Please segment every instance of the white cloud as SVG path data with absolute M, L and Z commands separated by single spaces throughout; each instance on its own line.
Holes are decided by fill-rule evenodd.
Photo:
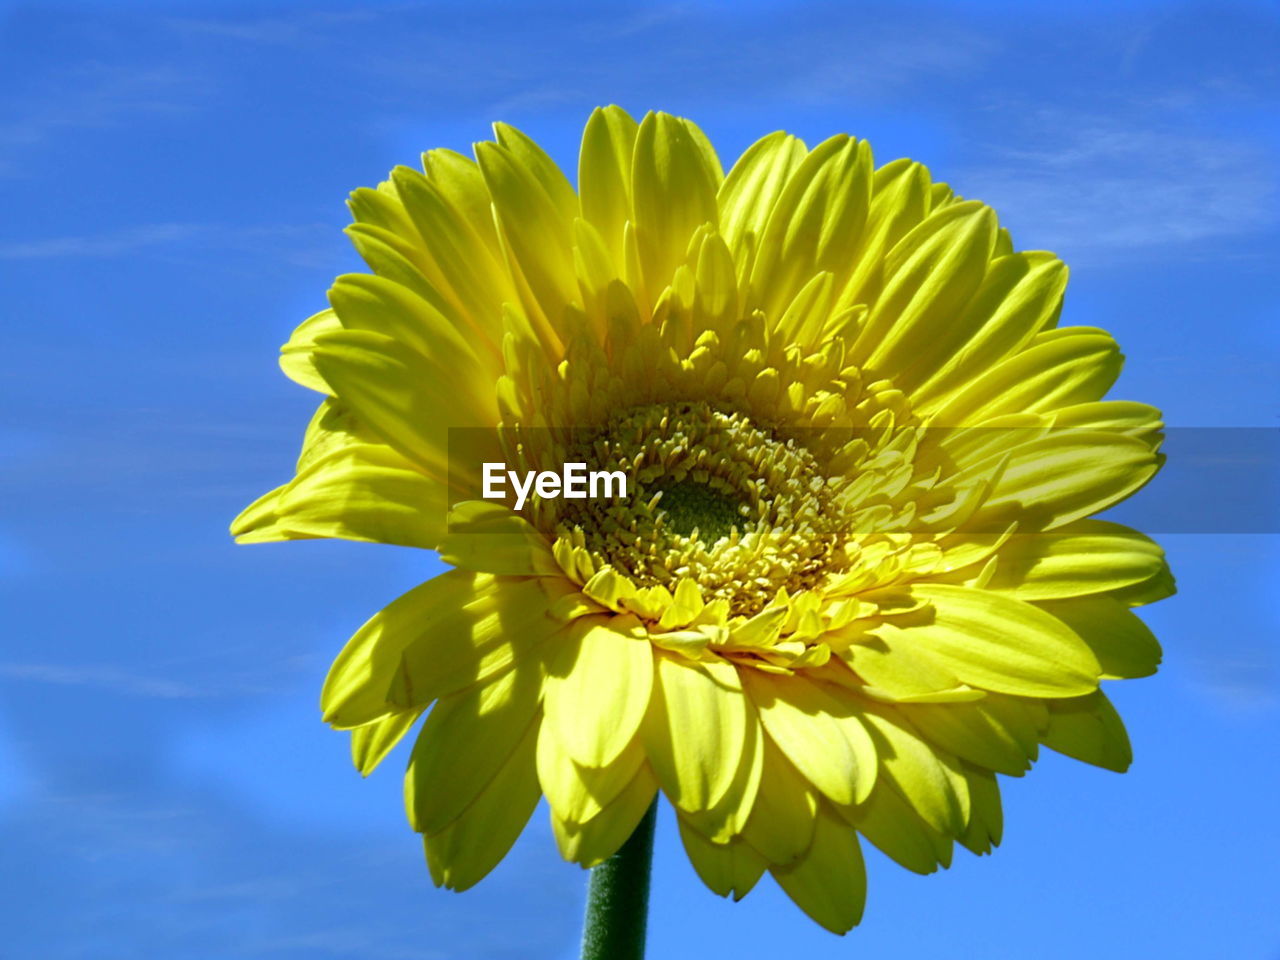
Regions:
M 389 11 L 355 10 L 303 10 L 290 15 L 252 18 L 203 18 L 175 17 L 167 20 L 166 25 L 176 33 L 217 38 L 264 46 L 300 46 L 316 41 L 340 40 L 343 30 L 357 24 L 371 21 Z
M 1165 117 L 1148 120 L 1147 111 L 1136 107 L 1107 115 L 1046 109 L 1033 114 L 1027 124 L 1016 127 L 1006 144 L 989 147 L 989 160 L 971 167 L 958 178 L 963 193 L 990 202 L 1013 229 L 1018 246 L 1048 247 L 1070 258 L 1131 260 L 1153 255 L 1195 257 L 1221 254 L 1222 243 L 1242 240 L 1277 223 L 1275 163 L 1262 145 L 1240 138 L 1221 137 Z M 1233 251 L 1234 256 L 1248 256 L 1247 246 Z
M 0 677 L 64 686 L 85 686 L 129 695 L 170 699 L 188 699 L 209 696 L 209 691 L 193 685 L 170 679 L 140 675 L 110 666 L 76 666 L 70 667 L 53 664 L 31 663 L 0 663 Z
M 100 233 L 29 239 L 0 244 L 0 260 L 31 260 L 77 258 L 108 259 L 146 254 L 171 255 L 194 249 L 255 257 L 266 256 L 276 262 L 304 268 L 329 267 L 346 246 L 337 225 L 328 223 L 247 225 L 183 223 L 157 223 L 137 225 Z
M 0 245 L 0 259 L 15 260 L 72 258 L 76 257 L 109 258 L 131 255 L 148 248 L 169 245 L 187 240 L 201 233 L 203 229 L 199 224 L 161 223 L 137 226 L 99 234 L 66 236 L 11 242 Z
M 260 664 L 253 678 L 221 675 L 206 666 L 199 683 L 188 682 L 158 673 L 146 673 L 109 664 L 85 664 L 69 665 L 34 662 L 0 662 L 0 678 L 59 686 L 84 687 L 130 697 L 165 700 L 198 700 L 229 697 L 258 696 L 278 693 L 283 683 L 290 682 L 313 666 L 309 657 L 293 657 Z M 197 657 L 167 665 L 190 668 Z
M 20 172 L 19 158 L 24 152 L 64 133 L 117 127 L 131 122 L 142 116 L 184 113 L 208 92 L 209 84 L 190 70 L 164 64 L 130 65 L 89 62 L 68 67 L 51 75 L 34 78 L 34 90 L 26 96 L 11 93 L 0 119 L 0 175 L 13 176 Z

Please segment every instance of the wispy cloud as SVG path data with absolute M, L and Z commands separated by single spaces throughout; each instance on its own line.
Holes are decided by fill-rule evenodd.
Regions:
M 30 663 L 0 663 L 0 677 L 12 680 L 23 680 L 54 685 L 91 687 L 129 695 L 170 699 L 188 699 L 209 696 L 208 692 L 201 688 L 181 681 L 135 674 L 112 666 L 79 666 L 71 667 L 52 664 Z
M 198 224 L 160 223 L 139 226 L 103 233 L 36 239 L 0 244 L 0 259 L 15 260 L 74 258 L 112 258 L 135 254 L 148 248 L 170 245 L 187 240 L 201 233 L 205 229 Z
M 295 678 L 312 665 L 312 658 L 301 656 L 258 665 L 252 676 L 239 677 L 210 669 L 207 663 L 198 683 L 154 673 L 148 673 L 110 664 L 87 664 L 73 665 L 33 662 L 0 662 L 0 679 L 58 686 L 89 688 L 128 697 L 164 700 L 202 700 L 218 698 L 251 696 L 278 693 L 284 681 Z
M 28 92 L 11 93 L 0 112 L 0 175 L 13 176 L 20 172 L 19 156 L 63 133 L 123 126 L 144 116 L 175 115 L 187 111 L 208 92 L 209 83 L 189 68 L 166 64 L 119 64 L 91 62 L 73 65 L 51 75 L 40 77 Z
M 783 87 L 787 93 L 799 101 L 829 102 L 854 97 L 874 98 L 894 94 L 920 81 L 959 77 L 978 68 L 998 52 L 999 45 L 994 36 L 944 23 L 922 23 L 915 19 L 868 29 L 862 26 L 827 31 L 818 28 L 791 47 L 794 52 L 786 58 L 792 74 Z M 857 56 L 849 56 L 849 49 L 857 49 Z
M 1035 235 L 1015 237 L 1023 245 L 1043 246 L 1085 258 L 1200 257 L 1222 253 L 1214 242 L 1238 240 L 1277 224 L 1275 162 L 1259 142 L 1208 132 L 1203 125 L 1178 124 L 1146 105 L 1107 114 L 1045 109 L 1033 113 L 1001 143 L 989 147 L 989 160 L 970 168 L 962 178 L 965 193 L 992 203 L 1013 226 L 1034 225 Z
M 22 240 L 0 244 L 0 260 L 35 260 L 81 258 L 108 259 L 140 255 L 175 255 L 194 249 L 252 256 L 271 256 L 275 262 L 306 268 L 330 265 L 336 251 L 345 248 L 337 227 L 328 223 L 244 225 L 182 223 L 158 223 L 132 226 L 104 232 Z
M 207 37 L 265 46 L 297 46 L 337 40 L 345 29 L 374 20 L 388 11 L 354 10 L 301 10 L 288 15 L 250 18 L 174 17 L 165 21 L 168 28 L 178 34 Z

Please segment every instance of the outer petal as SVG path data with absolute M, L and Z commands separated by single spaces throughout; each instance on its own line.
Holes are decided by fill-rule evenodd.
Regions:
M 859 802 L 868 796 L 875 781 L 876 771 L 875 747 L 850 696 L 845 700 L 836 688 L 828 688 L 798 676 L 780 678 L 752 670 L 744 671 L 744 684 L 759 712 L 764 729 L 770 738 L 805 777 L 836 804 L 847 805 Z
M 895 385 L 909 392 L 916 410 L 927 410 L 929 398 L 943 396 L 976 378 L 997 362 L 1021 349 L 1038 332 L 1051 324 L 1058 315 L 1067 281 L 1066 266 L 1051 254 L 1039 252 L 1009 254 L 991 262 L 977 291 L 954 323 L 941 327 L 939 334 L 925 341 L 914 357 L 901 353 L 902 369 L 894 374 Z
M 585 868 L 593 867 L 612 856 L 631 835 L 655 799 L 658 784 L 648 765 L 644 764 L 636 772 L 631 781 L 606 808 L 582 824 L 564 823 L 553 810 L 551 820 L 558 846 L 565 859 L 578 863 Z
M 909 588 L 910 597 L 928 602 L 932 609 L 891 619 L 876 630 L 900 654 L 935 661 L 964 682 L 988 690 L 1024 696 L 1064 697 L 1086 694 L 1096 689 L 1100 668 L 1091 651 L 1069 627 L 1034 605 L 979 589 L 944 584 L 918 583 Z
M 1100 663 L 1103 679 L 1144 677 L 1155 673 L 1161 659 L 1161 645 L 1141 619 L 1117 599 L 1105 595 L 1037 604 L 1068 625 L 1092 650 Z
M 881 630 L 881 636 L 869 636 L 839 654 L 840 659 L 851 667 L 867 690 L 869 696 L 894 702 L 960 702 L 982 698 L 983 692 L 962 684 L 952 670 L 935 658 L 915 656 L 909 635 L 900 630 Z
M 718 195 L 721 233 L 741 269 L 749 269 L 769 218 L 790 177 L 806 155 L 805 145 L 796 138 L 779 131 L 762 138 L 746 150 L 729 172 L 721 186 Z
M 974 296 L 983 280 L 994 245 L 997 225 L 993 211 L 971 200 L 932 215 L 903 238 L 887 257 L 885 285 L 851 351 L 851 358 L 879 374 L 890 376 L 920 354 L 921 345 L 934 339 L 936 330 L 946 330 Z
M 950 865 L 953 845 L 950 838 L 928 825 L 902 795 L 887 782 L 881 782 L 876 788 L 869 799 L 852 811 L 841 811 L 868 841 L 905 868 L 921 874 L 934 873 L 940 864 L 945 867 Z
M 749 714 L 737 669 L 726 663 L 696 663 L 660 653 L 656 658 L 655 690 L 641 731 L 649 760 L 665 793 L 678 808 L 694 813 L 711 809 L 732 787 L 745 752 Z
M 663 113 L 649 113 L 641 123 L 636 137 L 632 174 L 632 202 L 637 244 L 646 292 L 651 303 L 656 301 L 662 290 L 670 283 L 676 267 L 683 261 L 692 233 L 704 223 L 716 224 L 718 217 L 716 193 L 720 181 L 719 166 L 712 152 L 709 156 L 705 139 L 688 121 Z
M 451 693 L 505 670 L 560 627 L 546 614 L 548 598 L 537 582 L 452 570 L 408 592 L 366 622 L 337 656 L 325 681 L 321 702 L 326 721 L 340 728 L 358 727 L 400 709 L 426 705 L 439 696 Z
M 806 855 L 789 866 L 771 868 L 771 872 L 777 882 L 800 908 L 823 927 L 837 934 L 845 933 L 860 921 L 865 901 L 866 887 L 865 869 L 856 831 L 825 804 L 818 811 L 814 839 Z
M 713 843 L 681 817 L 679 821 L 679 832 L 686 852 L 698 875 L 712 891 L 723 897 L 732 896 L 735 901 L 740 900 L 752 889 L 766 868 L 768 861 L 742 840 L 732 840 L 726 843 Z
M 448 530 L 440 536 L 439 545 L 441 559 L 452 565 L 476 571 L 515 576 L 563 576 L 545 537 L 521 516 L 498 502 L 470 500 L 457 503 L 448 515 Z
M 304 320 L 294 331 L 289 340 L 281 348 L 279 362 L 282 371 L 296 383 L 315 391 L 331 395 L 332 391 L 312 362 L 311 352 L 317 337 L 341 329 L 340 321 L 331 309 L 326 309 Z
M 464 813 L 439 833 L 426 835 L 424 841 L 427 863 L 433 880 L 437 885 L 460 891 L 468 889 L 486 876 L 504 857 L 520 834 L 537 804 L 539 793 L 534 758 L 537 724 L 532 724 L 509 760 Z
M 998 550 L 994 574 L 983 581 L 983 589 L 1005 593 L 1024 600 L 1047 600 L 1103 593 L 1146 581 L 1158 575 L 1165 568 L 1164 552 L 1154 541 L 1127 527 L 1099 520 L 1085 519 L 1058 528 L 1051 533 L 1014 535 Z
M 469 387 L 455 381 L 466 374 L 466 368 L 435 366 L 421 354 L 391 337 L 365 331 L 346 330 L 320 338 L 314 351 L 315 364 L 346 405 L 383 440 L 432 476 L 444 481 L 449 476 L 448 431 L 449 427 L 477 427 L 498 422 L 490 390 L 489 407 L 466 398 L 477 389 L 474 382 Z
M 898 707 L 912 724 L 926 737 L 946 750 L 980 768 L 1019 777 L 1030 768 L 1035 753 L 1028 750 L 1025 741 L 984 701 L 970 703 L 940 704 L 904 704 Z
M 635 120 L 620 107 L 611 106 L 594 110 L 584 131 L 579 160 L 579 190 L 581 215 L 597 232 L 613 265 L 613 276 L 620 276 L 625 258 L 623 243 L 625 223 L 631 218 L 631 194 L 632 160 L 638 125 Z
M 1050 722 L 1042 740 L 1045 746 L 1078 760 L 1118 772 L 1127 770 L 1132 761 L 1132 749 L 1122 721 L 1109 700 L 1100 690 L 1086 697 L 1056 702 L 1050 705 Z
M 379 444 L 350 444 L 328 453 L 300 471 L 290 483 L 274 491 L 269 502 L 260 501 L 241 513 L 230 530 L 240 543 L 303 538 L 336 538 L 434 549 L 443 533 L 444 485 L 430 479 L 392 449 Z
M 551 664 L 546 683 L 546 721 L 572 758 L 583 766 L 602 767 L 612 763 L 635 736 L 648 706 L 654 673 L 651 643 L 616 628 L 615 619 L 636 627 L 639 621 L 629 616 L 620 617 L 585 617 L 571 623 L 562 649 Z
M 1154 476 L 1162 461 L 1145 442 L 1129 437 L 1093 431 L 1058 431 L 1015 448 L 984 505 L 968 520 L 969 529 L 996 530 L 1005 528 L 1011 519 L 1020 519 L 1022 531 L 1055 529 L 1098 512 L 1132 495 Z
M 935 415 L 933 422 L 935 426 L 950 427 L 977 424 L 1005 414 L 1042 412 L 1100 399 L 1119 376 L 1123 360 L 1115 341 L 1105 331 L 1086 327 L 1057 328 L 1037 335 L 1027 348 L 1009 357 L 970 381 L 961 381 L 958 390 L 948 396 Z
M 995 774 L 966 764 L 965 768 L 971 800 L 971 816 L 965 834 L 959 839 L 969 850 L 979 855 L 988 853 L 1001 842 L 1003 830 L 1003 819 L 1001 799 Z
M 386 715 L 380 719 L 351 731 L 351 747 L 353 763 L 362 776 L 368 776 L 398 743 L 420 717 L 423 710 L 415 708 Z
M 427 176 L 405 167 L 398 167 L 391 176 L 416 229 L 420 251 L 414 262 L 432 288 L 448 305 L 448 315 L 457 320 L 457 325 L 492 348 L 501 344 L 501 304 L 517 298 L 495 239 L 486 239 L 493 232 L 488 195 L 476 165 L 464 157 L 436 152 L 428 156 L 435 176 Z M 471 206 L 484 196 L 484 217 L 469 216 Z
M 570 757 L 553 728 L 543 722 L 538 739 L 537 762 L 540 783 L 553 815 L 565 825 L 576 828 L 593 819 L 614 802 L 623 790 L 631 783 L 640 767 L 645 764 L 645 754 L 638 738 L 632 741 L 612 763 L 602 768 L 583 767 Z
M 794 767 L 776 745 L 766 737 L 764 743 L 764 769 L 752 814 L 743 830 L 742 837 L 772 863 L 779 866 L 789 864 L 803 855 L 812 842 L 818 797 L 808 782 Z
M 837 309 L 874 302 L 882 290 L 888 252 L 928 215 L 930 208 L 930 176 L 924 165 L 900 158 L 876 170 L 872 178 L 872 196 L 866 223 L 853 262 L 852 272 L 838 301 Z
M 539 664 L 532 664 L 441 699 L 431 711 L 416 742 L 405 778 L 405 802 L 410 824 L 416 832 L 432 834 L 441 831 L 465 811 L 504 766 L 536 720 L 543 678 Z
M 937 832 L 955 835 L 961 831 L 969 816 L 969 798 L 967 784 L 955 758 L 931 745 L 896 710 L 868 705 L 864 709 L 864 719 L 875 740 L 883 775 L 910 804 L 914 811 Z
M 565 208 L 560 197 L 551 197 L 543 181 L 552 179 L 542 165 L 500 143 L 482 142 L 475 145 L 476 156 L 490 193 L 501 226 L 508 257 L 508 269 L 527 285 L 529 295 L 522 298 L 528 314 L 546 319 L 547 348 L 556 348 L 559 337 L 548 332 L 559 328 L 565 307 L 577 299 L 577 285 L 572 262 L 572 208 Z
M 853 252 L 865 223 L 870 202 L 872 157 L 868 143 L 839 135 L 820 144 L 799 163 L 773 207 L 762 236 L 752 270 L 750 285 L 754 299 L 775 323 L 801 288 L 819 271 L 833 271 L 841 282 L 851 268 Z

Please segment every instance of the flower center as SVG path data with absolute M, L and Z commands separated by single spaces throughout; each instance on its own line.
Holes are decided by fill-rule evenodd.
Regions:
M 743 523 L 743 514 L 749 512 L 749 505 L 725 491 L 716 489 L 709 484 L 686 478 L 686 479 L 655 484 L 650 487 L 660 494 L 659 505 L 666 518 L 668 528 L 678 535 L 690 537 L 703 536 L 709 543 L 731 535 L 733 529 Z
M 607 564 L 641 587 L 659 585 L 671 588 L 683 576 L 695 580 L 706 598 L 724 598 L 733 613 L 749 614 L 758 611 L 782 588 L 792 593 L 812 587 L 827 574 L 842 569 L 846 516 L 834 495 L 837 489 L 812 453 L 793 439 L 782 439 L 770 428 L 751 423 L 742 413 L 721 411 L 705 403 L 651 404 L 623 412 L 573 446 L 576 457 L 591 461 L 601 469 L 627 471 L 634 486 L 627 500 L 562 500 L 557 519 L 557 533 L 585 546 L 598 564 Z

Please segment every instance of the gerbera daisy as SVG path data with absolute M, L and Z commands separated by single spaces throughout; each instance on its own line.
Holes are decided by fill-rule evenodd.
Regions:
M 766 870 L 818 924 L 842 933 L 860 920 L 865 892 L 862 839 L 917 873 L 949 865 L 955 842 L 981 855 L 1001 839 L 998 775 L 1022 776 L 1043 746 L 1116 771 L 1131 761 L 1125 730 L 1098 682 L 1154 673 L 1160 647 L 1132 609 L 1173 592 L 1161 549 L 1137 531 L 1089 517 L 1135 492 L 1159 469 L 1160 414 L 1145 404 L 1104 399 L 1123 361 L 1107 332 L 1057 325 L 1068 272 L 1051 253 L 1017 252 L 989 207 L 962 199 L 909 159 L 875 167 L 868 143 L 840 135 L 812 147 L 779 132 L 753 144 L 725 176 L 708 139 L 688 120 L 653 112 L 639 123 L 613 106 L 593 112 L 582 140 L 577 189 L 529 137 L 502 123 L 471 159 L 440 149 L 351 197 L 351 238 L 372 272 L 339 277 L 326 309 L 305 321 L 282 350 L 288 376 L 325 396 L 306 434 L 295 478 L 249 506 L 232 528 L 242 543 L 331 536 L 435 549 L 453 569 L 400 597 L 364 624 L 336 659 L 323 690 L 324 719 L 351 734 L 355 764 L 368 774 L 426 712 L 406 773 L 406 804 L 436 884 L 465 890 L 499 863 L 544 795 L 561 854 L 588 868 L 612 856 L 662 793 L 675 809 L 685 850 L 702 880 L 719 895 L 745 896 Z M 531 499 L 519 510 L 477 497 L 482 462 L 551 471 L 573 460 L 627 473 L 633 485 L 625 499 Z

